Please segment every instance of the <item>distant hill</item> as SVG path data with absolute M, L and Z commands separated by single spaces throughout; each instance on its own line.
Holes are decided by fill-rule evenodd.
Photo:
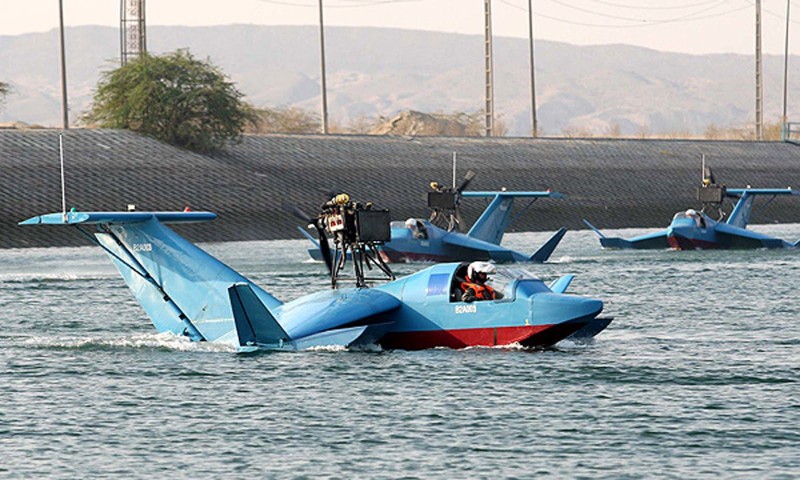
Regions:
M 726 127 L 742 126 L 752 122 L 754 107 L 753 57 L 742 55 L 687 55 L 622 45 L 584 47 L 538 40 L 536 49 L 538 110 L 541 129 L 546 134 L 619 131 L 624 134 L 651 133 L 702 134 L 710 124 Z M 330 119 L 342 125 L 362 116 L 391 116 L 402 110 L 433 112 L 477 111 L 483 107 L 483 38 L 479 36 L 393 29 L 330 27 L 326 29 Z M 316 111 L 319 107 L 319 59 L 317 30 L 313 27 L 289 27 L 233 25 L 212 27 L 148 27 L 148 44 L 152 52 L 160 53 L 186 47 L 201 59 L 207 57 L 221 67 L 256 106 L 296 106 Z M 0 122 L 22 121 L 33 124 L 58 125 L 60 121 L 58 46 L 56 31 L 15 36 L 0 36 L 0 80 L 10 83 L 13 89 L 0 115 Z M 87 109 L 101 70 L 115 67 L 119 53 L 118 32 L 115 28 L 89 26 L 66 29 L 71 120 Z M 509 135 L 527 135 L 530 128 L 530 109 L 527 40 L 495 38 L 496 111 L 508 128 Z M 782 57 L 767 55 L 765 59 L 765 121 L 778 121 L 782 103 Z M 790 118 L 800 119 L 800 75 L 790 79 Z M 800 59 L 795 56 L 790 60 L 795 66 Z

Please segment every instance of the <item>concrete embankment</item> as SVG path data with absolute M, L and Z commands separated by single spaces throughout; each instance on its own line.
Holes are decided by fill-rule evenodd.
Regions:
M 107 130 L 71 130 L 65 133 L 67 204 L 80 210 L 124 210 L 131 203 L 139 210 L 212 210 L 220 215 L 213 223 L 182 227 L 181 231 L 194 241 L 229 241 L 301 237 L 295 228 L 300 222 L 285 211 L 284 206 L 294 204 L 312 214 L 330 190 L 347 191 L 356 199 L 391 209 L 393 219 L 401 220 L 413 216 L 428 216 L 423 197 L 430 180 L 450 183 L 452 152 L 458 152 L 459 178 L 470 168 L 479 174 L 469 188 L 477 190 L 500 189 L 523 190 L 552 188 L 568 195 L 564 200 L 539 200 L 515 221 L 511 231 L 554 230 L 561 226 L 583 228 L 582 217 L 602 227 L 664 227 L 676 211 L 696 206 L 695 189 L 701 180 L 700 155 L 704 153 L 718 180 L 732 187 L 800 187 L 800 146 L 786 143 L 659 140 L 468 138 L 292 135 L 246 136 L 242 142 L 214 155 L 197 155 L 130 132 Z M 17 227 L 17 222 L 33 215 L 61 210 L 57 130 L 0 130 L 0 247 L 13 247 L 87 244 L 79 233 L 52 227 Z M 800 222 L 800 203 L 795 199 L 779 199 L 756 211 L 756 223 Z M 464 217 L 471 222 L 486 204 L 482 200 L 464 200 Z

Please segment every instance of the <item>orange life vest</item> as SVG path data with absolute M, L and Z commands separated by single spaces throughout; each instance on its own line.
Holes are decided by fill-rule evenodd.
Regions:
M 469 289 L 471 289 L 475 292 L 475 296 L 476 300 L 495 300 L 495 293 L 494 289 L 490 286 L 476 283 L 472 282 L 468 276 L 465 282 L 461 282 L 461 288 L 464 293 Z

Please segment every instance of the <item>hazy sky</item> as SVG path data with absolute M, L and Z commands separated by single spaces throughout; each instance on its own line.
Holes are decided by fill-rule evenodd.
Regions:
M 729 52 L 751 54 L 754 50 L 755 0 L 534 0 L 536 38 L 584 45 L 618 43 L 638 45 L 661 50 L 701 54 Z M 483 0 L 324 0 L 326 25 L 391 27 L 477 34 L 483 34 Z M 237 23 L 272 25 L 316 25 L 318 21 L 317 0 L 146 0 L 147 25 L 219 25 Z M 58 25 L 58 0 L 0 0 L 0 36 L 50 30 Z M 66 25 L 119 25 L 120 0 L 64 0 Z M 494 36 L 528 37 L 527 0 L 493 0 Z M 787 0 L 762 0 L 763 16 L 763 46 L 766 53 L 782 54 L 784 50 L 784 29 Z M 800 54 L 800 0 L 792 0 L 790 52 Z

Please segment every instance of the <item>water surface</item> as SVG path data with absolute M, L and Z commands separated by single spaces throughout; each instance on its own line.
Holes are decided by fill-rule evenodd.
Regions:
M 592 232 L 569 232 L 550 264 L 530 267 L 547 282 L 567 273 L 577 274 L 570 291 L 602 299 L 615 322 L 589 346 L 563 342 L 548 352 L 499 347 L 453 350 L 348 352 L 330 348 L 307 352 L 238 355 L 226 347 L 157 334 L 104 254 L 94 247 L 0 251 L 0 477 L 142 477 L 211 478 L 254 475 L 258 478 L 646 478 L 797 478 L 800 474 L 800 300 L 800 250 L 714 252 L 602 251 Z M 304 241 L 211 244 L 204 247 L 283 300 L 327 286 L 322 264 L 307 262 Z M 505 244 L 522 251 L 534 251 L 548 233 L 509 234 Z M 800 237 L 800 224 L 754 228 L 792 241 Z M 400 265 L 397 273 L 412 273 L 425 265 Z M 626 237 L 643 231 L 625 230 Z

